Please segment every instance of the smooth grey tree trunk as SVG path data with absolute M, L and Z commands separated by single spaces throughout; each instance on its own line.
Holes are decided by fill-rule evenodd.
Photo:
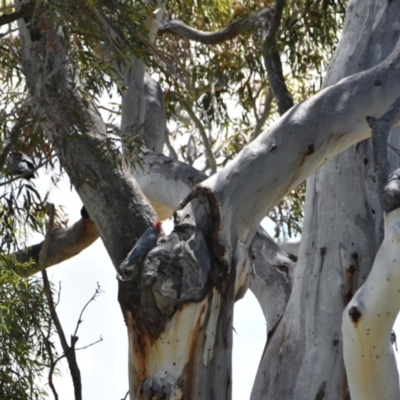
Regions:
M 266 399 L 307 400 L 311 399 L 340 400 L 350 399 L 344 366 L 341 327 L 343 310 L 358 288 L 365 282 L 382 239 L 382 212 L 377 194 L 371 144 L 369 140 L 353 146 L 334 158 L 307 181 L 307 192 L 303 233 L 293 290 L 284 316 L 276 331 L 267 344 L 256 379 L 251 398 L 255 400 Z M 393 49 L 399 37 L 400 7 L 399 2 L 352 0 L 348 7 L 344 33 L 325 80 L 325 87 L 334 84 L 344 77 L 372 67 L 382 61 Z M 392 170 L 399 166 L 399 158 L 392 155 Z M 391 141 L 398 148 L 398 137 L 392 134 Z M 372 85 L 380 86 L 380 81 L 373 81 Z

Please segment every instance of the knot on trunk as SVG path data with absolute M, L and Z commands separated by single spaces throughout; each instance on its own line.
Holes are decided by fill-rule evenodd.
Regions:
M 386 212 L 390 212 L 400 207 L 400 169 L 397 169 L 388 177 L 387 182 L 383 190 L 383 200 Z
M 141 384 L 138 392 L 137 398 L 141 400 L 181 400 L 183 397 L 181 389 L 179 388 L 175 379 L 171 376 L 165 372 L 166 373 L 161 373 L 151 377 L 146 378 Z
M 222 277 L 225 268 L 219 264 L 213 250 L 213 241 L 211 233 L 212 215 L 208 202 L 201 198 L 194 198 L 175 213 L 175 226 L 173 231 L 169 236 L 159 239 L 158 246 L 151 250 L 142 263 L 138 263 L 134 268 L 129 281 L 120 281 L 120 302 L 148 332 L 153 338 L 157 337 L 177 310 L 187 303 L 199 302 L 206 296 Z

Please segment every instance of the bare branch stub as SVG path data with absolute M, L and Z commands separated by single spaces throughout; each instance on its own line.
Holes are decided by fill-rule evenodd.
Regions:
M 35 5 L 31 2 L 29 2 L 22 5 L 21 5 L 19 10 L 12 13 L 0 15 L 0 26 L 3 26 L 9 24 L 18 20 L 18 19 L 25 18 L 29 18 L 33 16 L 35 9 Z
M 385 186 L 387 182 L 390 188 L 390 182 L 394 183 L 394 180 L 398 179 L 396 170 L 389 178 L 389 166 L 387 145 L 388 146 L 387 140 L 390 132 L 393 127 L 400 118 L 400 97 L 398 97 L 386 113 L 379 119 L 369 116 L 367 117 L 367 121 L 372 130 L 373 153 L 375 169 L 377 175 L 379 195 L 382 208 L 386 210 L 387 212 L 394 209 L 394 199 L 393 194 L 388 192 L 388 186 Z
M 97 284 L 97 289 L 96 287 L 95 292 L 92 296 L 87 302 L 82 309 L 80 314 L 78 318 L 77 324 L 73 335 L 72 336 L 72 337 L 76 337 L 77 333 L 78 333 L 79 327 L 82 322 L 82 317 L 85 311 L 89 304 L 97 299 L 103 291 L 102 291 L 100 286 L 98 282 Z

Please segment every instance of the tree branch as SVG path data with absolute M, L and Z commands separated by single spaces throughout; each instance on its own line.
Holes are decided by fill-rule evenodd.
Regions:
M 253 262 L 253 272 L 250 278 L 249 287 L 256 297 L 263 311 L 267 324 L 268 335 L 272 333 L 283 315 L 291 293 L 295 275 L 295 269 L 296 265 L 282 249 L 274 241 L 265 231 L 260 225 L 250 245 Z
M 242 18 L 235 20 L 226 27 L 216 32 L 206 32 L 197 30 L 187 25 L 179 20 L 171 20 L 162 22 L 158 30 L 158 35 L 162 35 L 168 33 L 181 37 L 188 38 L 188 39 L 210 45 L 222 43 L 226 41 L 234 38 L 244 31 L 249 30 L 256 24 L 265 19 L 270 17 L 273 11 L 269 8 L 265 8 L 257 13 L 252 13 L 246 18 Z
M 287 88 L 283 75 L 282 65 L 279 53 L 277 50 L 276 39 L 280 24 L 285 3 L 285 0 L 276 0 L 274 13 L 271 19 L 268 30 L 265 23 L 263 27 L 263 35 L 265 36 L 262 48 L 262 52 L 266 69 L 273 95 L 277 102 L 279 115 L 283 115 L 288 110 L 293 107 L 294 103 L 292 97 Z
M 400 308 L 399 288 L 400 284 L 400 248 L 398 244 L 400 240 L 399 232 L 400 208 L 395 208 L 385 214 L 385 233 L 383 242 L 377 254 L 371 271 L 365 283 L 357 292 L 347 306 L 343 313 L 342 327 L 343 337 L 343 351 L 351 398 L 357 400 L 371 400 L 381 397 L 387 399 L 391 398 L 395 399 L 400 398 L 399 377 L 394 354 L 391 344 L 391 331 Z M 391 195 L 391 202 L 400 205 L 400 168 L 394 172 L 385 189 L 386 193 Z
M 50 232 L 48 248 L 46 252 L 46 262 L 45 266 L 41 265 L 39 259 L 41 253 L 45 242 L 38 243 L 12 255 L 11 260 L 14 256 L 17 262 L 22 264 L 29 263 L 29 267 L 20 268 L 14 264 L 10 265 L 12 269 L 22 276 L 30 276 L 43 269 L 59 263 L 73 257 L 92 244 L 99 236 L 98 232 L 94 224 L 89 217 L 83 208 L 82 214 L 82 218 L 70 227 L 66 228 L 57 227 Z
M 35 6 L 32 2 L 28 2 L 21 5 L 19 10 L 9 14 L 4 14 L 0 15 L 0 26 L 3 26 L 9 24 L 18 20 L 18 19 L 25 18 L 29 18 L 33 16 L 35 10 Z
M 190 107 L 184 101 L 182 104 L 192 120 L 199 131 L 205 151 L 208 163 L 209 163 L 212 175 L 216 173 L 217 165 L 212 149 L 212 147 L 205 130 L 203 125 Z
M 60 339 L 60 342 L 68 362 L 68 364 L 73 382 L 74 388 L 75 400 L 82 400 L 82 388 L 80 371 L 76 360 L 76 356 L 74 348 L 74 342 L 73 340 L 70 347 L 67 341 L 60 321 L 57 314 L 52 296 L 50 284 L 47 275 L 45 268 L 42 272 L 43 281 L 44 285 L 44 289 L 48 302 L 51 315 L 53 321 L 58 335 Z
M 77 322 L 75 330 L 72 336 L 72 337 L 76 338 L 80 325 L 82 322 L 82 317 L 86 309 L 91 302 L 95 301 L 98 296 L 102 293 L 99 283 L 97 283 L 97 289 L 96 287 L 95 292 L 93 295 L 87 302 L 82 309 Z
M 399 61 L 400 41 L 387 59 L 378 65 L 370 69 L 343 79 L 335 85 L 329 87 L 294 107 L 264 133 L 242 150 L 235 160 L 217 174 L 200 184 L 215 194 L 215 200 L 219 205 L 219 214 L 222 220 L 220 234 L 224 249 L 233 249 L 238 238 L 245 243 L 249 243 L 262 218 L 267 214 L 278 201 L 334 156 L 351 145 L 370 136 L 370 130 L 365 119 L 366 115 L 382 115 L 399 95 L 400 83 L 397 78 L 397 68 Z
M 70 370 L 74 386 L 75 400 L 82 400 L 82 388 L 80 371 L 77 362 L 74 348 L 75 340 L 72 340 L 71 347 L 68 344 L 60 321 L 57 314 L 47 273 L 45 269 L 47 263 L 46 259 L 49 245 L 51 238 L 51 233 L 53 229 L 55 211 L 54 204 L 49 203 L 48 206 L 49 219 L 46 230 L 46 234 L 42 249 L 39 255 L 39 264 L 42 270 L 42 274 L 44 290 L 47 299 L 52 320 L 53 321 L 58 335 L 60 339 L 61 345 L 66 356 Z
M 260 116 L 257 120 L 256 125 L 253 132 L 251 136 L 251 140 L 253 140 L 257 137 L 259 136 L 262 131 L 262 129 L 270 113 L 273 98 L 273 94 L 271 89 L 269 89 L 266 96 L 265 95 L 265 100 L 263 108 L 263 110 Z

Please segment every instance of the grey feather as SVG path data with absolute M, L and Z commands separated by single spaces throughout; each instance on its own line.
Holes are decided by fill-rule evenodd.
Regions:
M 13 173 L 21 175 L 28 173 L 30 173 L 23 177 L 28 180 L 36 177 L 33 171 L 36 168 L 31 158 L 27 155 L 23 153 L 19 152 L 13 152 L 9 154 L 7 161 L 7 168 Z

